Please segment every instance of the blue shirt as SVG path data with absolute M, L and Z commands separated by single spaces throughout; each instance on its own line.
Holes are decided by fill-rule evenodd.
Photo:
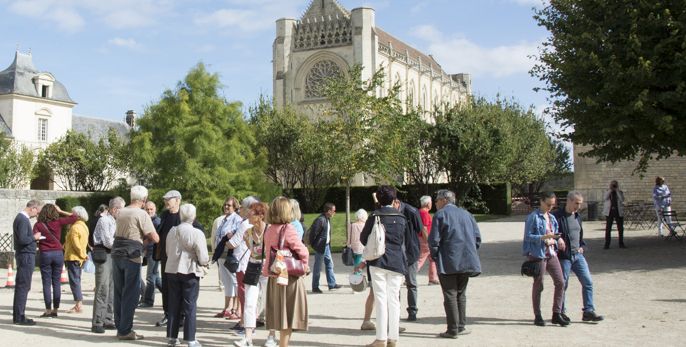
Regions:
M 236 231 L 242 222 L 242 218 L 237 213 L 233 212 L 227 217 L 223 219 L 218 228 L 216 233 L 215 240 L 215 244 L 218 245 L 221 239 L 228 234 L 230 237 Z
M 524 256 L 530 256 L 541 259 L 545 258 L 545 244 L 543 237 L 546 233 L 547 229 L 546 220 L 543 213 L 540 209 L 537 209 L 528 215 L 525 225 L 524 236 L 522 250 Z M 552 232 L 555 234 L 559 234 L 558 227 L 558 223 L 555 217 L 551 214 L 549 214 L 549 218 Z
M 295 227 L 295 228 L 298 235 L 298 238 L 302 240 L 304 235 L 304 229 L 302 225 L 299 220 L 295 220 L 290 223 Z

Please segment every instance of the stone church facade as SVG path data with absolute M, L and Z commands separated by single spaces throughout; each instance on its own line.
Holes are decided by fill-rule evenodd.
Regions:
M 279 19 L 276 23 L 276 38 L 273 45 L 273 96 L 276 107 L 288 105 L 313 117 L 318 116 L 319 106 L 326 103 L 321 88 L 328 77 L 347 73 L 352 66 L 358 64 L 363 66 L 362 77 L 365 81 L 383 67 L 385 74 L 385 87 L 378 91 L 379 96 L 383 96 L 397 82 L 401 87 L 399 96 L 405 108 L 410 106 L 422 110 L 430 110 L 445 103 L 456 104 L 465 101 L 471 93 L 471 83 L 469 74 L 447 74 L 431 56 L 419 51 L 376 26 L 374 9 L 362 7 L 348 11 L 335 0 L 313 0 L 306 11 L 300 19 Z

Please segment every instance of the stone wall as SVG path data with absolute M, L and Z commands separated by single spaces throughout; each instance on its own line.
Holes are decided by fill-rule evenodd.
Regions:
M 23 209 L 28 201 L 32 199 L 37 199 L 41 200 L 45 203 L 54 203 L 57 198 L 68 196 L 72 196 L 77 197 L 92 194 L 88 192 L 51 191 L 43 190 L 16 190 L 0 189 L 0 234 L 12 233 L 12 225 L 17 213 Z
M 649 162 L 649 168 L 642 179 L 638 174 L 631 174 L 636 166 L 636 161 L 627 161 L 614 164 L 610 163 L 596 163 L 596 159 L 583 157 L 578 154 L 587 151 L 588 147 L 574 145 L 574 183 L 575 189 L 581 191 L 589 202 L 594 201 L 599 202 L 598 213 L 602 213 L 603 193 L 608 189 L 610 181 L 614 179 L 619 182 L 620 189 L 624 192 L 626 201 L 643 201 L 652 203 L 652 190 L 655 184 L 655 177 L 659 175 L 664 177 L 673 197 L 673 203 L 672 208 L 677 211 L 686 213 L 686 157 L 671 157 L 665 160 L 653 161 Z

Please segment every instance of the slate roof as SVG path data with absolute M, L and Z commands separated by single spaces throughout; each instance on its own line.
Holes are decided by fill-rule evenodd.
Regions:
M 7 94 L 15 94 L 34 97 L 41 97 L 35 85 L 34 80 L 41 72 L 35 68 L 32 61 L 32 57 L 30 53 L 22 53 L 17 51 L 15 55 L 15 59 L 9 67 L 0 72 L 0 95 Z M 71 103 L 75 103 L 70 97 L 64 85 L 55 79 L 52 88 L 52 97 L 48 99 Z
M 377 35 L 379 43 L 386 44 L 384 45 L 392 44 L 393 50 L 400 52 L 407 52 L 410 58 L 416 60 L 421 59 L 422 64 L 426 66 L 430 66 L 435 71 L 443 71 L 439 63 L 431 56 L 425 54 L 400 40 L 378 27 L 374 29 Z
M 115 129 L 120 136 L 122 138 L 128 141 L 128 135 L 130 127 L 124 123 L 102 119 L 74 115 L 72 118 L 72 129 L 77 132 L 89 135 L 95 143 L 101 139 L 106 139 L 109 128 Z

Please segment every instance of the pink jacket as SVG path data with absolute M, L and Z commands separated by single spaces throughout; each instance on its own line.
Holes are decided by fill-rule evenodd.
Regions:
M 284 248 L 289 248 L 296 257 L 302 261 L 303 265 L 307 265 L 309 258 L 309 252 L 306 246 L 302 242 L 295 229 L 291 224 L 270 224 L 264 234 L 263 240 L 265 249 L 265 259 L 263 263 L 262 274 L 264 276 L 270 276 L 269 269 L 271 265 L 270 261 L 271 247 L 278 249 L 279 245 L 279 235 L 282 227 L 285 227 L 283 231 L 284 239 Z

